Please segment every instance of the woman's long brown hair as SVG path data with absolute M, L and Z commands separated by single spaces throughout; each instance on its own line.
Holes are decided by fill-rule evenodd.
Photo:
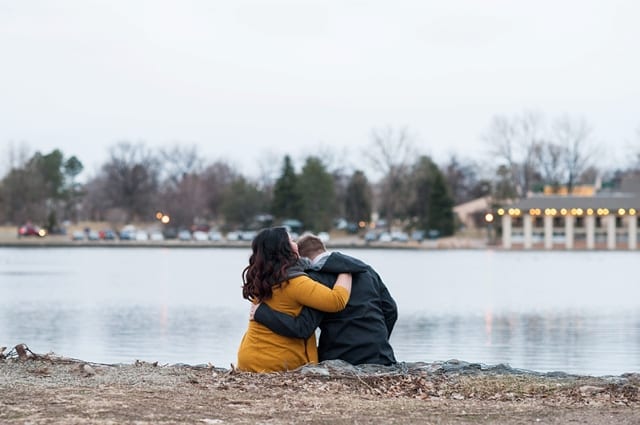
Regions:
M 284 227 L 275 227 L 261 230 L 252 241 L 252 254 L 249 260 L 249 265 L 242 271 L 243 285 L 243 298 L 259 302 L 271 298 L 274 288 L 280 286 L 287 278 L 288 269 L 297 262 L 298 256 L 291 247 L 289 235 Z

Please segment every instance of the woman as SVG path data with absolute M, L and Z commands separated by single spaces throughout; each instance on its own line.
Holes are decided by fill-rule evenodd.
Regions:
M 351 274 L 340 274 L 333 289 L 314 281 L 304 273 L 299 258 L 297 245 L 290 237 L 285 227 L 266 228 L 259 232 L 252 242 L 252 254 L 249 260 L 249 265 L 243 270 L 243 297 L 255 303 L 263 302 L 273 309 L 297 316 L 305 305 L 326 312 L 336 312 L 344 309 L 349 299 L 351 288 Z M 269 372 L 295 369 L 307 363 L 316 363 L 318 360 L 315 334 L 305 340 L 285 337 L 277 334 L 255 321 L 251 321 L 239 347 L 237 368 L 244 371 Z

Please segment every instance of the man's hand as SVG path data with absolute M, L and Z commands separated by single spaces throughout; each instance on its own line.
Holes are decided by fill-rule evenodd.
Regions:
M 255 312 L 260 305 L 260 303 L 252 303 L 251 306 L 249 316 L 249 320 L 254 320 L 254 316 Z

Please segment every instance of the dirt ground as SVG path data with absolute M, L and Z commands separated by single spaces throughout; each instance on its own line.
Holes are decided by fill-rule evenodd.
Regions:
M 52 355 L 35 355 L 29 352 L 19 357 L 14 351 L 0 356 L 0 423 L 6 424 L 279 424 L 640 424 L 640 374 L 601 378 L 559 375 L 522 374 L 509 370 L 484 370 L 476 365 L 438 364 L 412 364 L 391 370 L 358 368 L 338 362 L 328 362 L 294 371 L 269 374 L 253 374 L 205 366 L 161 365 L 140 362 L 122 365 L 102 365 Z

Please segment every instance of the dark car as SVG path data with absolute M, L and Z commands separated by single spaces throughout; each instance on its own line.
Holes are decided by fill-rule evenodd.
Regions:
M 29 236 L 42 237 L 46 236 L 46 230 L 34 225 L 30 224 L 26 224 L 18 227 L 18 237 L 27 237 Z

